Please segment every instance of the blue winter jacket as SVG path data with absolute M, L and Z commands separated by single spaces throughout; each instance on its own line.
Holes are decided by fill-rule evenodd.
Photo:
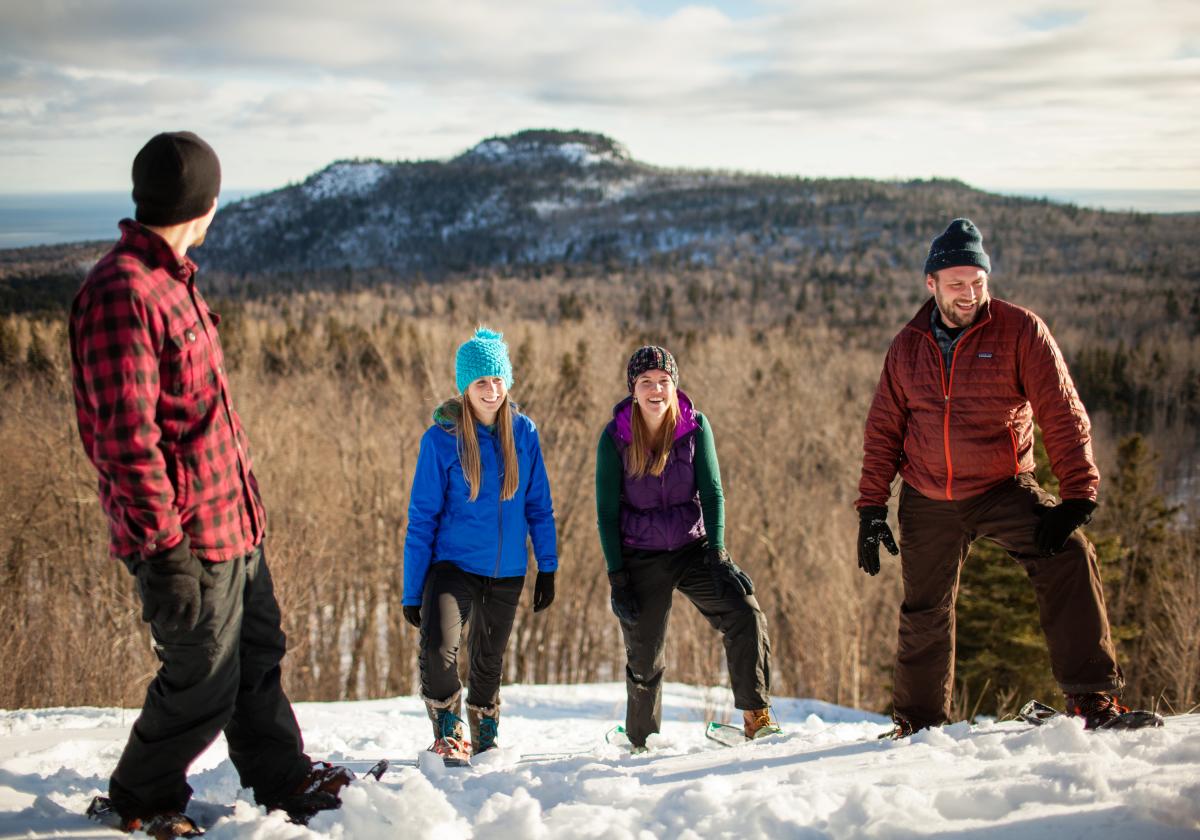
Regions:
M 431 564 L 448 560 L 468 572 L 492 578 L 523 576 L 527 568 L 527 537 L 531 538 L 539 572 L 557 570 L 556 533 L 551 495 L 535 424 L 522 413 L 510 412 L 521 478 L 514 498 L 500 502 L 502 456 L 498 438 L 482 424 L 476 424 L 481 464 L 481 486 L 475 502 L 469 500 L 470 489 L 463 473 L 458 452 L 458 441 L 446 405 L 434 412 L 435 423 L 423 435 L 411 490 L 404 553 L 404 605 L 420 605 L 427 573 Z

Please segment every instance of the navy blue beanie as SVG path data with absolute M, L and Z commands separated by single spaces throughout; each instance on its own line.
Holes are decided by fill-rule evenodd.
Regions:
M 971 220 L 964 218 L 959 218 L 952 221 L 945 231 L 933 240 L 924 267 L 925 274 L 931 274 L 942 269 L 959 266 L 975 266 L 990 274 L 991 268 L 989 256 L 983 249 L 981 232 Z

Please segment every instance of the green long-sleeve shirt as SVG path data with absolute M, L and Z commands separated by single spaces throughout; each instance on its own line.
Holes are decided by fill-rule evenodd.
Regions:
M 623 479 L 623 465 L 615 443 L 605 429 L 599 440 L 596 465 L 596 493 L 597 517 L 601 546 L 609 572 L 618 571 L 623 565 L 621 552 L 622 538 L 620 531 L 620 503 Z M 714 438 L 710 425 L 702 413 L 695 411 L 694 416 L 697 423 L 694 473 L 701 504 L 704 527 L 710 548 L 724 548 L 724 499 Z

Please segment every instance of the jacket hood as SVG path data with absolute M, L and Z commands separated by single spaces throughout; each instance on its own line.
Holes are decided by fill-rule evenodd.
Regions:
M 633 396 L 628 396 L 613 408 L 613 423 L 616 435 L 623 443 L 630 443 L 632 439 L 632 418 Z M 677 390 L 680 413 L 679 420 L 676 425 L 674 439 L 678 440 L 698 428 L 693 405 L 685 393 L 681 390 Z
M 450 398 L 443 402 L 434 409 L 432 416 L 433 422 L 447 431 L 453 431 L 463 411 L 462 398 Z
M 454 433 L 456 425 L 463 412 L 463 397 L 453 397 L 446 400 L 436 407 L 432 415 L 433 422 L 447 432 Z M 513 415 L 520 413 L 520 406 L 509 396 L 508 400 L 510 411 Z M 477 422 L 476 426 L 480 429 L 487 429 L 483 424 Z

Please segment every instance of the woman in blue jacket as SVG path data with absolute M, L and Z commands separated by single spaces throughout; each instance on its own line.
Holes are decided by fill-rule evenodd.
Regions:
M 422 691 L 436 739 L 430 749 L 442 756 L 446 764 L 468 764 L 471 746 L 476 754 L 496 746 L 503 655 L 516 613 L 527 566 L 527 538 L 531 538 L 538 569 L 533 605 L 535 613 L 549 607 L 554 598 L 554 575 L 557 568 L 556 536 L 551 495 L 535 425 L 508 398 L 513 369 L 501 334 L 481 328 L 457 349 L 455 371 L 459 395 L 438 406 L 422 439 L 410 497 L 404 553 L 404 617 L 420 630 L 419 663 Z M 465 742 L 460 711 L 461 686 L 456 663 L 464 625 L 470 618 L 467 709 L 472 742 Z

